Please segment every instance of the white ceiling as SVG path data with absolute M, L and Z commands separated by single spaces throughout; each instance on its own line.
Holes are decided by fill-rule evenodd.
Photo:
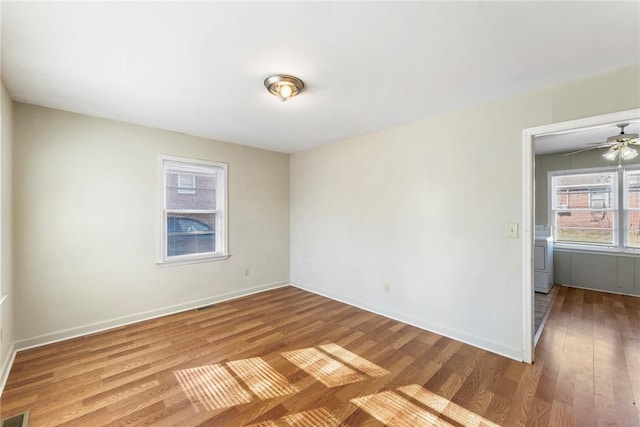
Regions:
M 534 147 L 536 155 L 556 153 L 565 153 L 595 146 L 600 143 L 605 143 L 608 137 L 620 135 L 620 129 L 615 123 L 610 125 L 587 129 L 582 129 L 570 132 L 558 134 L 553 134 L 536 137 Z M 629 121 L 624 130 L 626 134 L 640 134 L 640 119 L 633 121 Z M 607 149 L 601 148 L 603 154 Z
M 267 3 L 223 2 L 2 2 L 2 78 L 14 100 L 285 152 L 294 152 L 347 137 L 363 134 L 468 106 L 615 69 L 640 62 L 640 2 L 335 2 Z M 306 89 L 300 96 L 282 104 L 261 85 L 266 76 L 277 73 L 293 74 L 305 81 Z

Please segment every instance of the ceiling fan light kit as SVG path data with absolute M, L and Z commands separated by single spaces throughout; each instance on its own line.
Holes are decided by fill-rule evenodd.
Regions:
M 613 161 L 617 156 L 617 151 L 614 147 L 610 147 L 604 155 L 603 153 L 603 157 L 608 160 Z
M 629 160 L 635 158 L 638 154 L 637 150 L 631 148 L 625 145 L 620 149 L 620 153 L 621 157 L 625 160 Z
M 628 146 L 631 145 L 640 145 L 640 139 L 637 134 L 625 134 L 624 129 L 630 123 L 620 123 L 616 125 L 620 129 L 620 133 L 621 134 L 609 137 L 605 143 L 597 144 L 593 147 L 583 149 L 565 154 L 566 155 L 571 155 L 595 149 L 610 147 L 602 156 L 609 161 L 614 161 L 619 156 L 619 160 L 630 160 L 638 156 L 638 151 L 635 149 Z
M 637 134 L 625 134 L 624 129 L 629 123 L 621 123 L 617 125 L 621 131 L 619 135 L 607 138 L 607 142 L 605 145 L 611 145 L 608 151 L 602 156 L 605 158 L 612 161 L 616 159 L 617 155 L 619 154 L 621 159 L 626 160 L 630 160 L 638 156 L 637 150 L 629 147 L 628 144 L 640 144 L 640 141 Z
M 637 157 L 638 153 L 636 149 L 631 148 L 626 145 L 626 143 L 622 143 L 625 145 L 610 147 L 608 151 L 603 155 L 604 158 L 611 161 L 615 160 L 618 154 L 620 155 L 621 159 L 626 160 L 630 160 Z
M 607 138 L 607 143 L 616 144 L 625 143 L 629 143 L 638 144 L 638 134 L 625 134 L 624 129 L 630 123 L 621 123 L 617 125 L 621 130 L 619 135 L 614 136 Z

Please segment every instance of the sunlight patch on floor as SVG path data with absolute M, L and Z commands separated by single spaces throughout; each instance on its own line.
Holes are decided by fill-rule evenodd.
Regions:
M 245 427 L 279 427 L 288 426 L 288 424 L 285 424 L 284 421 L 280 422 L 272 421 L 274 420 L 268 420 L 270 421 L 266 421 L 248 425 L 245 425 Z
M 345 362 L 371 377 L 380 377 L 388 374 L 390 372 L 369 361 L 353 353 L 334 343 L 318 346 L 324 351 Z
M 471 411 L 449 400 L 415 384 L 411 384 L 397 389 L 406 395 L 450 419 L 464 426 L 474 427 L 478 426 L 495 427 L 499 427 L 498 425 Z
M 262 400 L 292 395 L 301 391 L 259 356 L 212 365 L 208 365 L 175 371 L 174 374 L 185 395 L 197 411 L 222 409 L 252 402 L 257 399 Z M 335 387 L 362 381 L 371 378 L 388 375 L 389 371 L 334 343 L 280 353 L 281 356 L 326 386 Z M 325 407 L 297 413 L 278 419 L 276 425 L 313 426 L 317 425 L 336 426 L 341 425 Z M 259 425 L 266 427 L 277 421 L 268 421 Z M 322 420 L 322 424 L 318 424 L 318 420 Z
M 384 391 L 375 394 L 352 399 L 351 402 L 365 411 L 370 415 L 382 423 L 390 427 L 440 426 L 447 427 L 455 426 L 455 424 L 448 423 L 426 409 L 421 408 L 393 391 Z
M 381 422 L 390 427 L 408 427 L 428 425 L 430 426 L 499 427 L 498 425 L 471 411 L 451 401 L 416 384 L 412 384 L 395 389 L 408 398 L 390 390 L 350 400 L 356 405 Z M 418 406 L 415 402 L 423 406 Z
M 234 371 L 239 378 L 248 386 L 253 393 L 261 399 L 266 399 L 278 397 L 298 392 L 297 388 L 289 383 L 290 382 L 263 360 L 260 358 L 252 358 L 229 362 L 228 361 L 227 366 Z
M 198 367 L 175 371 L 174 373 L 183 390 L 198 412 L 202 406 L 205 410 L 211 410 L 223 408 L 251 402 L 251 397 L 242 387 L 229 371 L 224 366 L 218 365 L 207 365 Z
M 285 426 L 300 427 L 337 427 L 344 426 L 340 421 L 336 419 L 328 409 L 323 407 L 307 411 L 291 414 L 274 421 L 269 421 L 253 424 L 246 427 L 281 427 Z
M 334 387 L 366 380 L 368 378 L 359 374 L 342 363 L 332 358 L 315 348 L 308 348 L 281 353 L 282 356 L 328 387 Z

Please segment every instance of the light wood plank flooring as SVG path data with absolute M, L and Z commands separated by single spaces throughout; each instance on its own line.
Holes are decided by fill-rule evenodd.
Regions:
M 108 425 L 211 426 L 416 426 L 423 425 L 460 426 L 525 425 L 554 426 L 640 426 L 640 299 L 559 287 L 551 313 L 537 347 L 537 362 L 529 366 L 435 334 L 291 287 L 287 287 L 227 302 L 201 312 L 190 311 L 18 353 L 1 400 L 2 418 L 30 409 L 30 426 L 104 426 Z
M 550 311 L 552 302 L 556 292 L 557 292 L 557 288 L 554 286 L 548 294 L 540 293 L 535 291 L 534 298 L 534 323 L 536 335 L 540 332 L 540 327 L 543 326 L 543 322 L 549 311 Z

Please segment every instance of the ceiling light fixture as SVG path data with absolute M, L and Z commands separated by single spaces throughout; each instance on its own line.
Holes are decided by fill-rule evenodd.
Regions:
M 630 160 L 638 156 L 637 150 L 630 147 L 625 143 L 623 143 L 610 147 L 603 155 L 604 158 L 611 161 L 615 160 L 619 153 L 621 159 L 626 160 Z
M 603 157 L 608 160 L 613 161 L 617 157 L 618 151 L 616 148 L 617 147 L 610 147 L 604 155 L 603 153 Z
M 605 159 L 614 161 L 619 153 L 620 159 L 629 160 L 634 158 L 639 155 L 636 149 L 629 147 L 629 144 L 640 145 L 640 139 L 638 138 L 638 134 L 625 134 L 624 129 L 630 123 L 621 123 L 617 125 L 621 130 L 619 135 L 614 136 L 607 138 L 607 142 L 594 148 L 610 146 L 610 148 L 602 155 Z
M 298 78 L 294 76 L 282 74 L 278 74 L 269 77 L 264 80 L 264 85 L 270 93 L 280 98 L 283 103 L 286 100 L 299 94 L 304 89 L 304 83 Z
M 621 160 L 629 160 L 638 156 L 638 150 L 630 147 L 633 145 L 640 145 L 640 139 L 639 135 L 634 133 L 626 134 L 624 130 L 630 123 L 620 123 L 616 125 L 620 130 L 620 134 L 607 138 L 606 142 L 600 143 L 590 143 L 591 147 L 580 149 L 579 150 L 563 154 L 565 156 L 581 153 L 591 150 L 598 149 L 607 148 L 607 150 L 602 156 L 609 161 L 613 161 L 618 157 L 619 163 L 619 167 L 621 167 Z
M 635 158 L 638 154 L 637 150 L 624 145 L 624 146 L 620 148 L 620 156 L 625 160 L 629 160 Z

